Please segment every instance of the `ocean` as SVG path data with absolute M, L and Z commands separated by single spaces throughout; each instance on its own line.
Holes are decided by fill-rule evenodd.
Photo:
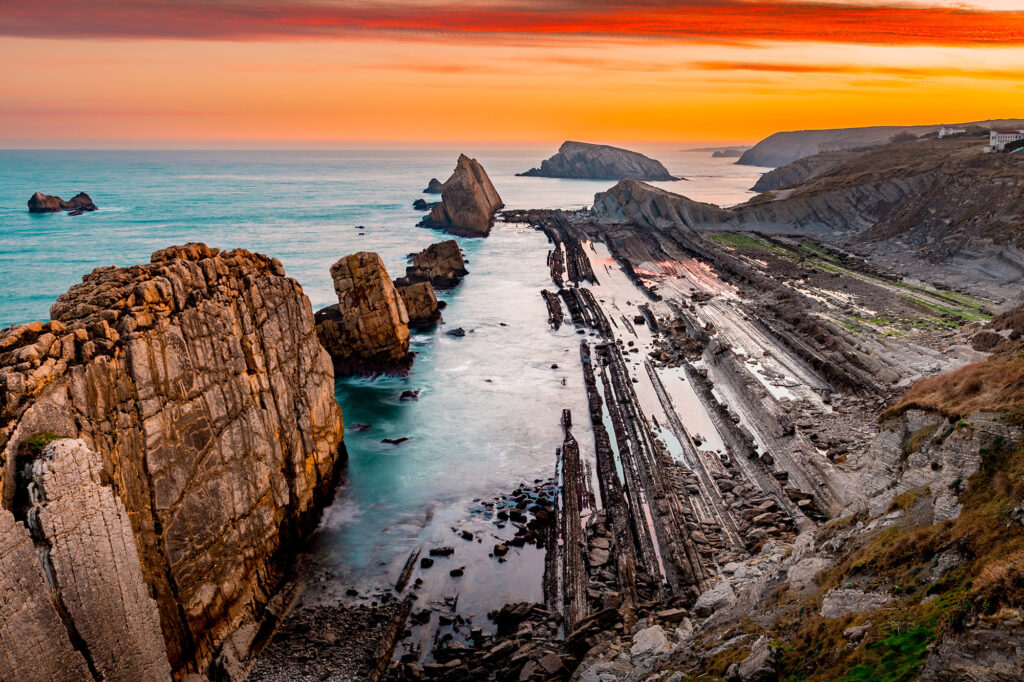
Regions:
M 470 273 L 458 287 L 438 297 L 447 303 L 442 327 L 413 335 L 414 368 L 407 378 L 338 379 L 336 394 L 344 415 L 349 460 L 333 505 L 326 511 L 303 572 L 308 600 L 350 599 L 345 593 L 354 588 L 361 600 L 375 600 L 391 587 L 414 548 L 447 544 L 459 547 L 452 565 L 468 567 L 454 587 L 445 570 L 424 583 L 420 598 L 440 600 L 457 591 L 460 613 L 476 618 L 508 601 L 540 600 L 542 563 L 536 548 L 513 549 L 504 563 L 484 571 L 490 549 L 501 536 L 482 515 L 481 501 L 555 474 L 555 451 L 563 439 L 559 419 L 563 407 L 586 415 L 586 403 L 578 361 L 579 336 L 570 324 L 552 332 L 539 290 L 551 286 L 545 262 L 548 245 L 543 234 L 525 226 L 498 224 L 487 239 L 459 238 Z M 515 177 L 555 151 L 553 147 L 515 150 L 261 151 L 0 151 L 0 326 L 47 318 L 51 302 L 95 267 L 147 262 L 153 250 L 194 240 L 225 249 L 240 247 L 277 257 L 302 285 L 315 310 L 336 302 L 328 268 L 340 257 L 356 251 L 377 251 L 393 278 L 404 274 L 407 255 L 448 236 L 415 225 L 423 214 L 411 208 L 414 199 L 438 200 L 421 192 L 430 178 L 447 179 L 461 151 L 481 161 L 508 208 L 581 208 L 614 182 Z M 728 206 L 745 200 L 762 170 L 675 147 L 637 148 L 663 161 L 671 173 L 689 180 L 654 184 L 702 201 Z M 82 190 L 89 194 L 101 210 L 80 216 L 28 214 L 26 201 L 36 190 L 67 198 Z M 398 400 L 406 389 L 421 391 L 417 401 Z M 463 326 L 467 336 L 454 339 L 444 331 Z M 481 542 L 462 541 L 457 533 L 467 529 Z M 396 447 L 382 438 L 409 438 Z M 581 447 L 592 448 L 592 439 L 581 436 Z

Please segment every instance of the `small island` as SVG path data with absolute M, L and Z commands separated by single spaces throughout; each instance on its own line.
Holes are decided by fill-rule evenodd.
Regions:
M 672 176 L 661 162 L 636 152 L 611 146 L 570 141 L 566 141 L 560 147 L 558 153 L 542 162 L 540 168 L 534 168 L 516 175 L 531 177 L 613 180 L 632 179 L 646 181 L 671 181 L 683 179 Z

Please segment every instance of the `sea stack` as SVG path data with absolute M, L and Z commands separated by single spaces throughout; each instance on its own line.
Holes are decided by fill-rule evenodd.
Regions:
M 412 256 L 412 265 L 407 267 L 405 277 L 396 280 L 396 284 L 403 285 L 419 282 L 429 282 L 434 288 L 439 290 L 450 289 L 457 285 L 468 272 L 458 243 L 454 240 L 448 240 L 432 244 L 422 251 Z
M 439 322 L 441 318 L 440 307 L 432 286 L 427 282 L 419 282 L 412 284 L 395 286 L 400 295 L 407 311 L 409 327 L 429 327 Z
M 334 488 L 343 434 L 330 359 L 316 339 L 310 302 L 277 260 L 239 249 L 226 253 L 197 243 L 154 252 L 149 265 L 97 268 L 55 302 L 50 321 L 18 325 L 0 331 L 0 591 L 0 679 L 176 679 L 231 664 L 214 661 L 229 637 L 233 651 L 245 651 L 259 631 L 259 620 L 291 568 L 280 560 L 300 547 Z
M 672 176 L 660 162 L 637 152 L 610 146 L 571 141 L 565 141 L 555 155 L 543 161 L 540 167 L 518 174 L 522 176 L 558 178 L 616 180 L 630 179 L 649 181 L 671 181 L 681 179 Z
M 30 213 L 50 213 L 62 211 L 67 211 L 77 214 L 99 210 L 87 193 L 81 192 L 73 197 L 68 201 L 64 201 L 60 197 L 44 194 L 36 191 L 27 203 Z
M 475 160 L 463 154 L 459 158 L 455 170 L 442 187 L 442 202 L 431 210 L 431 214 L 420 223 L 424 226 L 443 229 L 450 233 L 463 236 L 480 237 L 486 236 L 493 224 L 495 212 L 503 206 L 501 199 L 482 166 Z
M 372 252 L 359 252 L 341 258 L 330 269 L 339 303 L 320 310 L 316 315 L 316 330 L 322 344 L 333 358 L 336 371 L 343 374 L 375 374 L 407 371 L 412 359 L 409 349 L 409 317 L 403 301 L 388 274 L 379 255 Z
M 423 190 L 423 193 L 434 194 L 442 194 L 443 184 L 436 178 L 431 178 L 426 189 Z

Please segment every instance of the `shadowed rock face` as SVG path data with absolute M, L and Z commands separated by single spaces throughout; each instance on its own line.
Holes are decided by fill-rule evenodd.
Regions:
M 397 287 L 407 311 L 410 326 L 428 326 L 437 323 L 441 316 L 436 296 L 432 287 L 428 282 L 420 282 Z
M 543 161 L 540 168 L 535 168 L 518 175 L 525 176 L 560 178 L 619 180 L 628 179 L 654 181 L 670 181 L 679 179 L 669 174 L 663 164 L 640 153 L 606 145 L 599 145 L 579 142 L 567 141 L 562 144 L 558 152 L 550 158 Z
M 436 178 L 431 178 L 429 182 L 427 187 L 423 191 L 424 193 L 433 194 L 440 194 L 443 188 L 443 184 Z
M 596 194 L 592 214 L 596 217 L 631 223 L 646 227 L 673 225 L 696 227 L 719 223 L 729 218 L 729 212 L 712 204 L 698 202 L 634 180 L 623 180 L 607 191 Z
M 319 311 L 316 316 L 316 329 L 321 342 L 331 355 L 337 370 L 342 373 L 368 374 L 407 370 L 410 363 L 408 317 L 405 306 L 386 270 L 379 255 L 372 252 L 360 252 L 340 258 L 330 269 L 339 303 Z
M 441 203 L 433 207 L 429 216 L 420 223 L 424 226 L 443 229 L 450 233 L 465 236 L 483 237 L 487 235 L 494 221 L 494 215 L 503 205 L 502 201 L 482 166 L 476 160 L 460 154 L 455 170 L 450 178 L 443 185 Z
M 448 240 L 443 242 L 432 244 L 412 257 L 412 265 L 406 268 L 406 276 L 395 281 L 397 285 L 402 286 L 417 282 L 429 282 L 435 289 L 448 289 L 454 287 L 460 282 L 460 278 L 468 274 L 459 245 L 455 240 Z
M 309 301 L 276 260 L 242 250 L 223 252 L 198 243 L 156 251 L 148 265 L 94 270 L 52 305 L 50 322 L 19 325 L 0 332 L 0 546 L 13 548 L 0 558 L 0 595 L 18 595 L 25 603 L 0 600 L 0 631 L 7 650 L 6 624 L 17 627 L 22 655 L 0 657 L 0 679 L 18 678 L 26 669 L 43 676 L 60 659 L 63 679 L 122 679 L 127 666 L 146 680 L 205 670 L 226 637 L 258 619 L 289 568 L 276 557 L 294 549 L 311 527 L 333 488 L 343 432 L 329 357 L 317 343 Z M 40 580 L 39 561 L 19 559 L 29 549 L 41 557 L 56 592 Z M 43 449 L 45 441 L 59 436 L 77 440 L 60 440 Z
M 29 211 L 33 213 L 46 213 L 63 211 L 78 212 L 88 212 L 98 210 L 89 196 L 83 192 L 76 195 L 66 202 L 59 197 L 36 192 L 28 201 Z

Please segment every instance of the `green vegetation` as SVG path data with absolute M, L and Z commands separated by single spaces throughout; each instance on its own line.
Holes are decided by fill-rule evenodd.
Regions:
M 877 659 L 870 662 L 855 665 L 841 678 L 841 682 L 902 682 L 916 679 L 918 671 L 927 657 L 927 647 L 936 636 L 935 630 L 927 625 L 902 632 L 897 626 L 886 638 L 866 645 L 867 654 Z
M 52 442 L 67 437 L 49 432 L 43 432 L 22 441 L 20 445 L 21 453 L 33 459 L 39 458 L 46 447 Z
M 717 243 L 730 248 L 742 248 L 754 250 L 765 250 L 782 254 L 786 253 L 785 249 L 749 233 L 727 232 L 722 232 L 709 235 L 709 238 Z

